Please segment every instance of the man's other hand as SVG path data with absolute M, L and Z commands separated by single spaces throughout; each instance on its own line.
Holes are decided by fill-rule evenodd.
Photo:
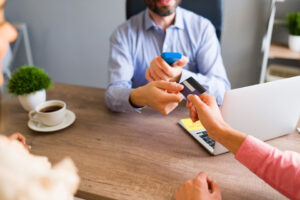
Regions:
M 171 66 L 166 62 L 164 60 L 161 56 L 157 56 L 151 61 L 150 66 L 146 71 L 146 75 L 145 76 L 146 78 L 149 82 L 162 80 L 167 81 L 179 82 L 182 72 L 182 67 L 183 67 L 189 62 L 188 58 L 184 56 L 179 60 Z
M 210 180 L 206 174 L 202 172 L 193 180 L 188 180 L 185 184 L 178 189 L 174 196 L 176 200 L 220 200 L 222 199 L 221 195 L 221 191 L 219 187 L 214 181 Z
M 145 106 L 149 106 L 154 109 L 165 115 L 169 113 L 177 107 L 179 102 L 181 102 L 184 97 L 180 92 L 183 88 L 184 87 L 180 84 L 174 82 L 160 81 L 153 81 L 155 82 L 151 82 L 144 86 L 135 89 L 131 91 L 130 96 L 130 100 L 134 105 L 138 107 Z

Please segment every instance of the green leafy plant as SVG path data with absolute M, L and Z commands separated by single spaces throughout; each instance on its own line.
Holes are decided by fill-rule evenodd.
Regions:
M 287 16 L 288 20 L 288 24 L 289 32 L 291 35 L 300 36 L 300 12 L 295 12 L 293 13 L 289 13 Z
M 22 66 L 14 72 L 10 80 L 9 79 L 8 88 L 9 92 L 18 95 L 28 94 L 43 89 L 47 89 L 51 87 L 52 85 L 51 79 L 46 72 L 42 69 L 38 68 L 34 66 Z

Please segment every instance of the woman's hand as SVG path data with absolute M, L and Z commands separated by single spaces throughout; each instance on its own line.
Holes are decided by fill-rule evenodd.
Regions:
M 26 142 L 26 138 L 20 133 L 15 133 L 10 136 L 8 138 L 12 140 L 17 140 L 22 143 L 27 150 L 30 150 L 31 148 L 31 146 L 27 145 Z
M 211 95 L 207 94 L 203 94 L 199 96 L 199 97 L 195 95 L 189 95 L 186 107 L 190 109 L 190 116 L 193 122 L 200 120 L 206 129 L 209 135 L 212 139 L 216 139 L 216 137 L 220 132 L 226 130 L 224 129 L 229 129 L 229 125 L 225 122 L 222 116 L 219 108 L 216 101 L 215 97 Z
M 207 132 L 209 137 L 216 141 L 220 143 L 233 153 L 235 154 L 247 136 L 245 133 L 236 130 L 230 127 L 224 120 L 221 113 L 214 96 L 207 94 L 203 94 L 199 96 L 193 95 L 188 95 L 188 101 L 186 106 L 190 109 L 190 116 L 193 122 L 200 120 Z

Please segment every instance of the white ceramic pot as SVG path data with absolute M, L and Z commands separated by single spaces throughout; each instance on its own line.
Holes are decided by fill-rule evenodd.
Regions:
M 299 52 L 300 52 L 300 36 L 290 35 L 289 36 L 289 40 L 288 44 L 289 42 L 289 47 L 292 51 Z
M 45 89 L 43 89 L 29 94 L 23 95 L 19 95 L 18 98 L 22 106 L 26 111 L 30 111 L 34 109 L 39 104 L 46 101 L 46 93 Z

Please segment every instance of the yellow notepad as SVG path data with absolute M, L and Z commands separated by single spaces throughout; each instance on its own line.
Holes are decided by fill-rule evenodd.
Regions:
M 188 131 L 192 131 L 201 130 L 205 129 L 199 120 L 198 121 L 194 123 L 191 119 L 192 118 L 184 118 L 186 119 L 181 119 L 180 121 Z

